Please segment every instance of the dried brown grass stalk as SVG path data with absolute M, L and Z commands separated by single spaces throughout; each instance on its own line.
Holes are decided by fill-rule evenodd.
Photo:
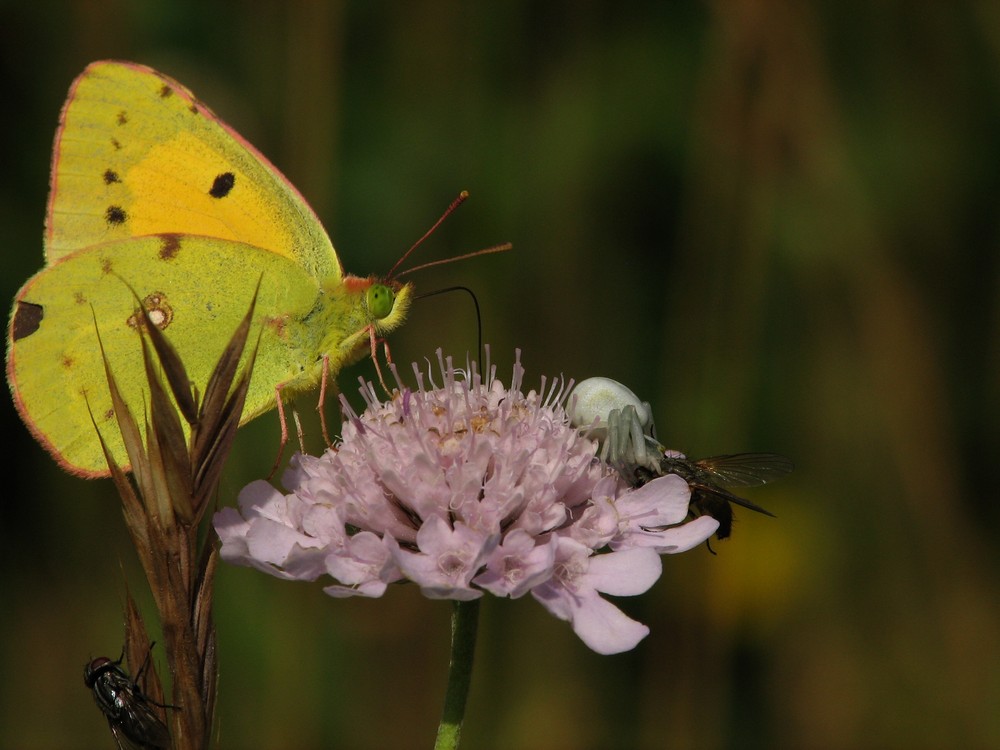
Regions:
M 142 345 L 149 392 L 148 414 L 142 414 L 143 430 L 123 399 L 105 354 L 104 361 L 113 404 L 132 469 L 131 479 L 115 462 L 108 449 L 104 449 L 113 480 L 121 497 L 124 517 L 149 584 L 160 619 L 168 667 L 172 675 L 172 697 L 165 717 L 175 750 L 199 750 L 208 747 L 213 723 L 217 681 L 216 641 L 212 612 L 213 583 L 218 557 L 214 534 L 204 521 L 236 433 L 250 379 L 255 351 L 239 374 L 238 367 L 249 333 L 256 294 L 246 315 L 223 352 L 200 399 L 178 355 L 164 335 L 146 315 Z M 125 608 L 126 652 L 130 665 L 141 664 L 151 644 L 138 608 L 128 594 Z M 143 677 L 142 691 L 159 704 L 165 694 L 151 661 Z M 189 426 L 187 437 L 181 420 Z

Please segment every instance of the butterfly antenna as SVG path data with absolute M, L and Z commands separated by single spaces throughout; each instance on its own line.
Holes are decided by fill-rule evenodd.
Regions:
M 459 291 L 465 291 L 471 298 L 475 307 L 477 327 L 477 350 L 480 364 L 483 360 L 483 349 L 482 324 L 480 306 L 477 298 L 475 294 L 470 288 L 463 286 L 451 286 L 418 295 L 415 299 L 422 299 L 450 292 Z
M 394 272 L 405 259 L 436 230 L 447 217 L 452 213 L 469 197 L 469 193 L 463 190 L 451 203 L 441 216 L 399 259 L 389 272 L 386 278 L 393 278 Z
M 479 250 L 461 255 L 432 261 L 409 268 L 399 273 L 396 278 L 400 278 L 415 271 L 422 270 L 430 267 L 458 261 L 484 255 L 509 251 L 513 248 L 512 243 L 508 242 Z

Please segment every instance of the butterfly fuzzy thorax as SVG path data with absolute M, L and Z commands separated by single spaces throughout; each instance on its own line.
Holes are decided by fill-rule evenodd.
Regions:
M 243 422 L 276 406 L 278 395 L 307 390 L 318 384 L 326 357 L 330 377 L 370 349 L 370 340 L 401 325 L 413 291 L 408 285 L 345 276 L 327 233 L 302 196 L 271 163 L 176 81 L 136 63 L 106 61 L 91 64 L 72 85 L 55 139 L 44 245 L 45 267 L 22 287 L 15 298 L 8 333 L 8 380 L 16 406 L 29 429 L 65 469 L 88 477 L 108 474 L 94 422 L 121 464 L 127 461 L 108 393 L 101 346 L 130 408 L 140 415 L 148 402 L 139 338 L 142 302 L 178 352 L 196 389 L 203 390 L 210 372 L 258 289 L 254 322 L 260 336 Z M 389 306 L 372 311 L 369 292 L 377 284 L 391 291 Z
M 377 337 L 387 334 L 402 324 L 412 299 L 412 285 L 372 278 L 361 278 L 348 275 L 336 286 L 321 291 L 311 312 L 298 321 L 275 321 L 285 344 L 293 350 L 290 360 L 303 363 L 303 370 L 282 383 L 282 393 L 289 397 L 311 390 L 322 376 L 323 359 L 327 359 L 329 370 L 335 372 L 364 358 L 371 351 L 372 329 Z M 345 336 L 343 331 L 354 331 Z

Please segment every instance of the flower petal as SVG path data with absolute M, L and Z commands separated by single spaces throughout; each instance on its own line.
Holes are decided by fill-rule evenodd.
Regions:
M 592 557 L 586 577 L 589 584 L 598 591 L 617 596 L 630 596 L 644 593 L 658 580 L 662 571 L 662 565 L 659 555 L 652 549 L 636 548 Z
M 600 654 L 620 653 L 634 648 L 649 632 L 648 627 L 628 617 L 615 606 L 602 598 L 593 590 L 571 591 L 557 582 L 551 580 L 532 590 L 532 596 L 556 616 L 570 622 L 574 631 L 588 647 Z
M 418 552 L 411 552 L 394 543 L 389 547 L 394 561 L 405 576 L 419 585 L 427 598 L 448 598 L 468 601 L 482 596 L 482 591 L 470 588 L 470 582 L 496 544 L 496 537 L 490 538 L 458 522 L 453 529 L 441 517 L 434 517 L 425 521 L 417 535 Z
M 623 550 L 633 548 L 650 548 L 658 554 L 675 554 L 687 551 L 709 539 L 718 530 L 719 522 L 711 516 L 702 516 L 684 524 L 659 531 L 633 530 L 611 542 L 610 547 L 614 550 Z
M 545 544 L 538 544 L 533 536 L 520 529 L 515 529 L 508 533 L 502 544 L 492 551 L 486 563 L 486 570 L 475 577 L 471 582 L 497 596 L 515 598 L 521 597 L 529 590 L 552 576 L 556 552 L 557 538 L 552 536 Z
M 616 505 L 621 516 L 628 519 L 630 526 L 652 527 L 673 525 L 683 521 L 687 514 L 691 495 L 690 488 L 686 480 L 675 474 L 668 474 L 657 478 L 634 490 L 618 498 Z
M 624 652 L 632 649 L 650 632 L 648 626 L 631 619 L 615 606 L 595 594 L 584 598 L 572 621 L 573 630 L 587 646 L 597 653 L 607 655 Z

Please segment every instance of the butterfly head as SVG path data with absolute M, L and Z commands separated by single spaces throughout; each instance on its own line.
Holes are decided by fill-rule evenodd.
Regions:
M 404 284 L 391 280 L 384 281 L 373 280 L 364 292 L 364 305 L 370 322 L 379 334 L 386 334 L 398 327 L 405 319 L 412 297 L 413 288 L 411 284 Z

